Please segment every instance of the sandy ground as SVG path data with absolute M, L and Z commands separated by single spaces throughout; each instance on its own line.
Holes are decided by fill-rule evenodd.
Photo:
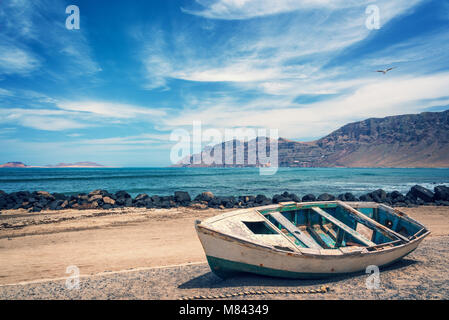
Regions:
M 251 296 L 251 298 L 292 298 L 363 299 L 367 298 L 444 299 L 449 298 L 449 207 L 421 207 L 400 209 L 430 228 L 432 233 L 417 250 L 405 259 L 381 273 L 382 287 L 378 290 L 367 290 L 365 284 L 367 275 L 363 274 L 323 281 L 289 281 L 248 275 L 223 281 L 211 273 L 205 261 L 204 253 L 193 227 L 194 221 L 218 214 L 221 210 L 198 210 L 191 208 L 167 209 L 127 209 L 46 212 L 32 214 L 19 210 L 2 212 L 0 216 L 0 299 L 67 299 L 170 299 L 199 294 L 203 295 L 234 292 L 246 289 L 285 288 L 302 286 L 313 287 L 327 284 L 333 289 L 330 293 L 303 296 L 289 295 Z M 68 290 L 65 286 L 67 266 L 78 266 L 82 277 L 79 290 Z

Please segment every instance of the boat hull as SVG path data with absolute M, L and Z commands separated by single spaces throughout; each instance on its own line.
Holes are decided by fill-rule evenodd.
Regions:
M 339 255 L 329 254 L 329 250 L 320 254 L 312 253 L 308 254 L 295 252 L 288 252 L 263 246 L 240 239 L 197 225 L 196 227 L 198 235 L 204 249 L 211 270 L 220 277 L 226 278 L 240 272 L 246 272 L 268 276 L 298 279 L 316 279 L 363 271 L 370 265 L 381 267 L 394 263 L 407 255 L 417 248 L 426 235 L 422 236 L 402 245 L 377 251 L 358 251 Z

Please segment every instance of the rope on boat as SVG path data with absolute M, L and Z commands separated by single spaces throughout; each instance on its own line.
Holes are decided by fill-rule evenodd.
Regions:
M 309 294 L 326 293 L 330 291 L 330 288 L 327 286 L 322 286 L 318 289 L 303 289 L 271 290 L 265 290 L 253 291 L 255 290 L 237 292 L 218 295 L 211 295 L 207 296 L 199 295 L 187 297 L 182 297 L 178 300 L 201 300 L 220 299 L 224 299 L 237 297 L 242 296 L 260 295 L 281 294 Z

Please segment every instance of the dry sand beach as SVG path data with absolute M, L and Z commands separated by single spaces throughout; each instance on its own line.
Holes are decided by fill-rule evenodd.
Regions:
M 449 295 L 449 207 L 421 206 L 423 207 L 400 209 L 430 228 L 432 233 L 416 251 L 398 263 L 381 272 L 381 289 L 368 291 L 365 284 L 367 274 L 361 274 L 335 278 L 330 280 L 295 281 L 246 275 L 223 281 L 211 273 L 205 259 L 204 253 L 193 226 L 195 219 L 202 219 L 221 213 L 226 210 L 189 208 L 161 209 L 128 208 L 105 210 L 70 210 L 30 213 L 24 210 L 3 211 L 0 217 L 0 299 L 175 299 L 186 296 L 230 293 L 249 289 L 316 288 L 322 285 L 328 285 L 332 291 L 324 294 L 304 295 L 261 295 L 247 297 L 254 299 L 404 299 L 447 299 Z M 73 265 L 79 268 L 81 276 L 79 289 L 69 290 L 64 286 L 67 277 L 66 268 Z

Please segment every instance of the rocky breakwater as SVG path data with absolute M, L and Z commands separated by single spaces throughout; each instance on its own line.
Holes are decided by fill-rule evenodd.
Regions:
M 0 210 L 24 209 L 30 212 L 39 212 L 45 210 L 84 209 L 105 209 L 129 207 L 148 208 L 156 208 L 193 207 L 198 209 L 213 208 L 225 209 L 230 208 L 249 208 L 291 201 L 297 202 L 328 201 L 338 200 L 345 201 L 359 201 L 383 203 L 392 206 L 410 207 L 419 205 L 444 206 L 449 206 L 449 186 L 436 186 L 433 191 L 418 185 L 411 188 L 405 195 L 397 191 L 387 192 L 381 189 L 357 197 L 351 193 L 344 193 L 337 196 L 325 193 L 319 195 L 309 194 L 301 196 L 287 192 L 275 195 L 271 198 L 264 195 L 217 196 L 210 192 L 203 192 L 192 199 L 188 192 L 182 191 L 176 191 L 173 195 L 165 196 L 140 194 L 133 198 L 125 191 L 119 191 L 112 193 L 105 190 L 95 190 L 87 194 L 67 195 L 59 193 L 51 193 L 44 191 L 37 191 L 33 192 L 23 191 L 8 193 L 0 190 Z

